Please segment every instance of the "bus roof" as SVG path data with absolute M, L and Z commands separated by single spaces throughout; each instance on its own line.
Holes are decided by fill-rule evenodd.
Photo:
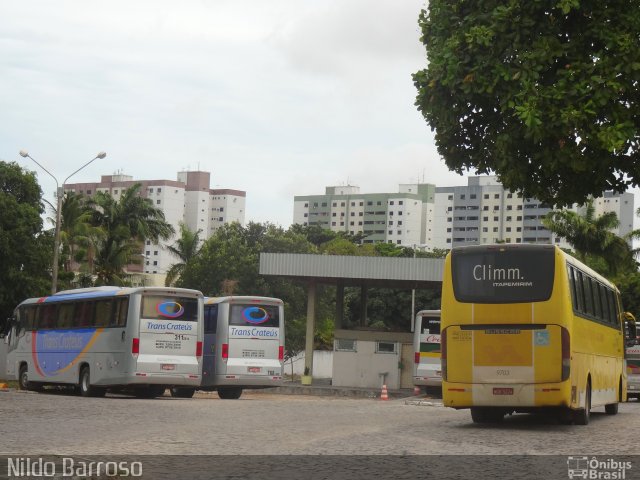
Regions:
M 61 291 L 50 296 L 30 298 L 23 301 L 17 306 L 36 303 L 52 303 L 73 300 L 112 297 L 125 295 L 138 292 L 161 293 L 183 293 L 196 294 L 202 298 L 202 293 L 196 290 L 170 287 L 128 287 L 106 286 L 96 287 L 74 289 Z
M 234 302 L 243 303 L 263 303 L 268 302 L 272 303 L 283 304 L 284 302 L 280 299 L 272 297 L 252 296 L 225 296 L 221 297 L 205 297 L 205 305 L 209 305 L 223 303 L 236 303 Z

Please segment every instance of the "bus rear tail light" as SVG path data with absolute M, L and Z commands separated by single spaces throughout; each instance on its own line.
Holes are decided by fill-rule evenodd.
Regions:
M 140 342 L 139 338 L 133 338 L 132 341 L 132 345 L 131 352 L 136 358 L 139 354 L 140 350 Z
M 203 345 L 202 341 L 197 341 L 196 346 L 196 357 L 200 358 L 201 356 L 202 358 L 203 350 Z
M 565 328 L 561 328 L 561 336 L 562 362 L 561 381 L 565 381 L 569 379 L 570 375 L 570 362 L 571 358 L 570 343 L 570 338 L 569 331 Z
M 447 381 L 447 333 L 446 328 L 441 334 L 440 340 L 441 344 L 441 370 L 442 380 Z
M 419 364 L 420 362 L 420 352 L 415 352 L 414 357 L 414 362 L 415 364 Z
M 283 346 L 279 346 L 278 355 L 278 359 L 281 361 L 283 361 L 284 357 L 284 348 Z
M 229 346 L 227 343 L 223 343 L 225 344 L 222 344 L 221 355 L 223 360 L 228 360 L 229 352 Z

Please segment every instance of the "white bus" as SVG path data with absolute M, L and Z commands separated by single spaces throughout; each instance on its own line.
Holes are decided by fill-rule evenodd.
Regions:
M 201 390 L 208 391 L 216 390 L 220 399 L 237 399 L 241 396 L 243 389 L 257 389 L 281 386 L 284 356 L 284 309 L 282 300 L 274 298 L 251 296 L 229 296 L 227 297 L 205 298 L 204 315 L 204 351 Z M 193 395 L 193 389 L 177 388 L 171 388 L 172 395 L 186 397 Z
M 640 400 L 640 344 L 636 344 L 626 348 L 627 381 L 627 399 L 634 398 Z
M 440 310 L 421 310 L 416 314 L 414 329 L 414 369 L 413 382 L 415 386 L 434 387 L 440 387 L 442 382 L 440 356 L 440 318 L 441 314 Z
M 51 296 L 25 300 L 16 308 L 5 329 L 8 348 L 6 373 L 9 379 L 17 379 L 21 389 L 40 390 L 46 385 L 75 385 L 82 396 L 103 396 L 107 389 L 129 391 L 137 396 L 151 398 L 161 395 L 170 386 L 198 386 L 201 380 L 203 333 L 202 325 L 203 307 L 203 294 L 189 289 L 98 287 L 64 291 Z

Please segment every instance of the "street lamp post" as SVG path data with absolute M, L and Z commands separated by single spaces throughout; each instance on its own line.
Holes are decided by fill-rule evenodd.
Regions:
M 97 159 L 103 159 L 107 156 L 105 152 L 99 152 L 96 156 L 69 175 L 60 185 L 56 177 L 32 157 L 29 154 L 26 150 L 22 150 L 18 153 L 24 158 L 29 158 L 54 179 L 56 186 L 56 195 L 57 199 L 56 218 L 54 238 L 54 250 L 52 270 L 52 289 L 51 293 L 55 294 L 57 290 L 59 251 L 60 246 L 61 212 L 64 189 L 64 184 L 74 175 Z

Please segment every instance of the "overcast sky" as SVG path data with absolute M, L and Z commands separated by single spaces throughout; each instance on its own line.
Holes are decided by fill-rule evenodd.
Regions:
M 73 177 L 69 182 L 98 181 L 100 176 L 121 171 L 138 179 L 176 179 L 177 172 L 187 169 L 211 171 L 211 188 L 232 188 L 247 191 L 246 221 L 268 221 L 287 227 L 292 221 L 294 195 L 323 194 L 325 185 L 358 185 L 364 193 L 397 191 L 398 184 L 422 180 L 440 185 L 466 184 L 466 179 L 449 172 L 436 152 L 431 131 L 413 104 L 416 94 L 410 74 L 425 67 L 425 52 L 419 41 L 418 16 L 425 0 L 297 0 L 119 1 L 43 1 L 0 2 L 0 160 L 16 161 L 36 172 L 46 198 L 52 201 L 56 183 L 32 162 L 17 155 L 24 148 L 61 181 L 101 150 L 108 154 Z

